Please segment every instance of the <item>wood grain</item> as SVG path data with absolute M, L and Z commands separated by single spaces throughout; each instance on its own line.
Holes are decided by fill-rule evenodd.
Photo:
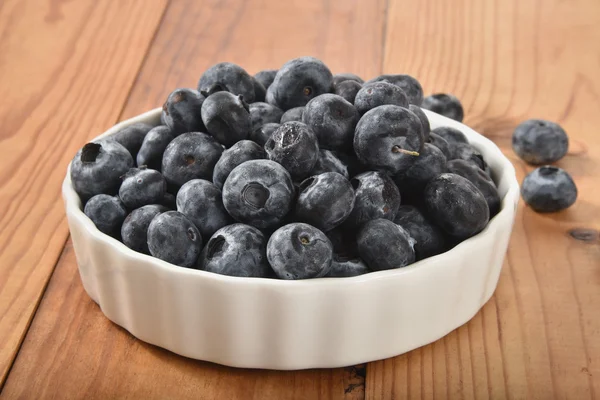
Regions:
M 575 206 L 565 212 L 549 215 L 536 214 L 521 204 L 504 268 L 495 295 L 472 321 L 433 344 L 392 359 L 368 364 L 365 396 L 369 399 L 415 398 L 486 399 L 592 399 L 600 396 L 600 243 L 598 237 L 600 214 L 598 179 L 600 175 L 600 145 L 597 128 L 600 124 L 600 46 L 600 3 L 593 1 L 491 1 L 463 0 L 457 1 L 429 0 L 418 2 L 389 0 L 384 72 L 406 72 L 419 78 L 427 92 L 452 92 L 462 99 L 466 107 L 466 123 L 495 140 L 517 167 L 519 181 L 532 169 L 521 162 L 510 149 L 510 137 L 515 126 L 526 118 L 545 118 L 559 122 L 571 136 L 570 154 L 557 164 L 572 173 L 579 189 L 579 198 Z
M 64 245 L 68 233 L 60 193 L 60 187 L 68 162 L 85 140 L 101 132 L 115 123 L 166 5 L 164 0 L 116 2 L 102 2 L 91 0 L 72 2 L 53 1 L 41 3 L 34 0 L 4 0 L 0 5 L 0 170 L 0 316 L 0 388 Z

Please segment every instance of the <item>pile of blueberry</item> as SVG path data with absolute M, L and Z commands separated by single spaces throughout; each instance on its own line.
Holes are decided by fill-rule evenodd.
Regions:
M 170 94 L 163 107 L 160 126 L 135 123 L 104 139 L 85 145 L 73 159 L 70 171 L 73 186 L 85 205 L 84 212 L 101 231 L 122 241 L 127 247 L 182 267 L 195 268 L 232 276 L 295 279 L 354 276 L 373 271 L 398 268 L 443 252 L 483 230 L 500 208 L 500 197 L 485 160 L 461 132 L 448 126 L 432 129 L 421 106 L 461 121 L 464 109 L 454 96 L 438 94 L 424 98 L 421 84 L 409 75 L 383 75 L 366 82 L 354 74 L 333 75 L 324 63 L 310 56 L 288 61 L 281 69 L 262 71 L 252 76 L 236 64 L 222 63 L 212 66 L 201 77 L 197 89 L 177 89 Z

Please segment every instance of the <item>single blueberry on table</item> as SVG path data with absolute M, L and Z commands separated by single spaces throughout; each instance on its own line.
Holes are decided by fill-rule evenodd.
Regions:
M 560 168 L 552 166 L 543 166 L 536 169 L 526 176 L 521 187 L 521 194 L 524 200 L 534 211 L 542 213 L 556 212 L 567 208 L 574 204 L 577 198 L 578 192 L 576 185 L 570 175 L 564 170 Z
M 232 217 L 240 222 L 254 226 L 260 229 L 268 229 L 278 225 L 291 209 L 295 191 L 290 174 L 279 164 L 269 160 L 251 160 L 245 162 L 233 169 L 227 178 L 223 186 L 223 201 L 225 208 Z
M 490 218 L 498 213 L 501 204 L 501 200 L 495 184 L 489 175 L 473 163 L 463 160 L 457 160 L 448 161 L 447 166 L 448 172 L 459 175 L 467 179 L 475 185 L 481 192 L 485 198 L 489 208 Z
M 214 168 L 212 181 L 218 189 L 222 189 L 224 182 L 232 170 L 239 165 L 250 160 L 263 159 L 266 157 L 263 147 L 249 140 L 243 140 L 238 142 L 222 153 L 221 157 Z
M 295 121 L 302 122 L 303 114 L 305 109 L 304 105 L 300 107 L 295 107 L 285 111 L 280 120 L 281 125 L 282 124 L 286 122 L 290 122 Z
M 393 221 L 405 229 L 415 241 L 414 248 L 417 261 L 426 258 L 442 253 L 446 250 L 446 238 L 442 231 L 436 226 L 416 207 L 409 205 L 402 205 L 398 210 L 396 217 Z
M 515 129 L 512 139 L 512 145 L 515 152 L 521 158 L 528 163 L 535 165 L 549 164 L 557 161 L 564 157 L 568 150 L 569 141 L 566 132 L 557 124 L 549 121 L 537 119 L 531 119 L 522 123 Z
M 377 271 L 399 268 L 409 265 L 415 261 L 414 240 L 405 229 L 391 221 L 386 219 L 375 219 L 364 224 L 357 236 L 357 243 L 360 256 L 366 263 L 370 270 Z
M 489 209 L 485 198 L 479 189 L 467 179 L 453 173 L 444 173 L 430 181 L 426 187 L 423 196 L 428 214 L 434 222 L 448 234 L 457 239 L 464 240 L 482 231 L 489 221 Z
M 122 145 L 128 150 L 134 160 L 135 160 L 146 135 L 154 126 L 140 122 L 139 122 L 127 126 L 123 128 L 109 137 L 108 140 L 113 140 Z
M 316 163 L 310 173 L 311 176 L 321 174 L 327 172 L 336 172 L 342 175 L 347 179 L 349 178 L 348 169 L 346 165 L 331 151 L 323 149 L 320 149 L 318 158 Z
M 319 147 L 332 150 L 342 150 L 351 148 L 354 134 L 354 130 L 358 121 L 359 117 L 357 110 L 353 105 L 338 95 L 328 93 L 316 97 L 309 101 L 305 107 L 301 121 L 310 127 L 317 137 L 319 143 Z
M 429 138 L 427 142 L 439 148 L 443 153 L 447 159 L 447 160 L 451 160 L 453 155 L 451 147 L 447 140 L 436 134 L 434 130 L 432 130 L 429 135 Z
M 199 230 L 203 238 L 209 238 L 219 229 L 233 222 L 231 218 L 225 209 L 222 200 L 222 193 L 214 184 L 206 180 L 199 179 L 195 179 L 185 183 L 178 192 L 176 198 L 177 211 L 185 215 Z
M 316 135 L 306 124 L 298 122 L 288 122 L 282 124 L 272 135 L 266 143 L 264 147 L 268 158 L 282 165 L 290 174 L 293 180 L 300 180 L 306 178 L 317 162 L 319 149 Z
M 175 265 L 189 268 L 194 267 L 199 256 L 202 246 L 202 238 L 200 233 L 194 224 L 184 215 L 176 211 L 168 211 L 155 216 L 152 220 L 148 228 L 147 241 L 150 254 L 155 257 Z
M 352 104 L 354 104 L 356 96 L 362 87 L 362 84 L 352 80 L 346 80 L 334 86 L 334 94 L 338 95 L 344 98 L 344 99 Z
M 214 65 L 207 70 L 201 77 L 198 84 L 198 91 L 206 97 L 218 91 L 226 91 L 236 95 L 242 95 L 244 100 L 249 103 L 254 102 L 255 94 L 255 89 L 252 77 L 241 67 L 235 64 L 227 62 L 223 62 Z
M 170 187 L 175 191 L 185 183 L 190 180 L 195 179 L 212 179 L 214 167 L 223 152 L 222 146 L 214 140 L 214 138 L 204 133 L 194 132 L 190 132 L 179 136 L 169 143 L 164 153 L 162 163 L 162 172 Z
M 146 167 L 161 171 L 163 154 L 167 146 L 174 138 L 170 128 L 165 125 L 161 125 L 153 128 L 146 135 L 137 155 L 137 165 Z
M 84 208 L 85 215 L 89 217 L 98 229 L 102 232 L 118 239 L 121 226 L 127 214 L 126 208 L 118 197 L 104 194 L 99 194 L 92 197 L 86 204 Z
M 269 89 L 268 88 L 272 83 L 275 78 L 276 75 L 278 70 L 262 70 L 257 73 L 254 76 L 255 79 L 262 84 L 265 89 Z
M 422 108 L 413 104 L 410 104 L 408 108 L 412 112 L 420 119 L 422 125 L 424 141 L 427 142 L 429 141 L 429 137 L 431 130 L 430 124 L 429 120 L 427 116 L 423 111 Z
M 266 99 L 266 89 L 258 80 L 253 77 L 251 77 L 253 82 L 254 88 L 254 92 L 255 96 L 253 102 L 264 102 Z
M 198 260 L 198 268 L 206 271 L 225 275 L 241 277 L 270 277 L 273 273 L 267 259 L 266 252 L 267 240 L 261 231 L 254 227 L 244 224 L 236 223 L 222 228 L 215 232 L 204 248 Z
M 351 179 L 351 183 L 355 191 L 355 201 L 353 209 L 345 224 L 349 229 L 352 227 L 359 227 L 369 220 L 384 218 L 384 219 L 393 220 L 400 205 L 400 193 L 398 188 L 390 177 L 383 173 L 374 171 L 370 171 L 358 175 Z
M 323 62 L 313 57 L 301 57 L 289 61 L 280 68 L 275 77 L 273 83 L 268 87 L 266 101 L 277 106 L 283 110 L 288 110 L 292 108 L 306 105 L 311 99 L 324 93 L 328 93 L 332 90 L 333 78 L 332 73 Z
M 259 128 L 267 123 L 279 123 L 284 112 L 277 107 L 270 104 L 262 102 L 256 102 L 249 105 L 249 110 L 251 121 L 251 130 L 253 131 Z
M 333 254 L 332 244 L 324 233 L 312 226 L 304 223 L 293 223 L 281 227 L 272 234 L 267 244 L 267 257 L 271 266 L 279 278 L 289 280 L 316 278 L 325 276 L 330 271 Z
M 251 119 L 248 104 L 241 98 L 228 92 L 222 91 L 208 96 L 202 106 L 201 112 L 202 118 L 208 132 L 212 136 L 220 143 L 228 147 L 239 141 L 247 138 L 251 130 Z
M 408 191 L 417 192 L 421 192 L 429 181 L 442 173 L 446 171 L 446 164 L 447 160 L 442 151 L 432 144 L 426 143 L 415 161 L 409 168 L 394 176 L 394 181 L 402 193 Z
M 400 87 L 384 81 L 364 84 L 355 97 L 354 104 L 361 115 L 374 108 L 384 105 L 395 105 L 408 108 L 409 104 L 408 98 L 404 92 Z
M 333 76 L 333 84 L 334 88 L 336 87 L 343 82 L 352 81 L 361 84 L 365 83 L 364 82 L 364 80 L 357 75 L 356 75 L 352 73 L 341 73 Z
M 252 131 L 249 136 L 249 139 L 253 141 L 262 147 L 279 127 L 281 123 L 267 123 Z
M 73 187 L 76 192 L 80 197 L 83 203 L 93 196 L 99 194 L 116 194 L 121 184 L 121 176 L 127 172 L 133 165 L 133 160 L 131 155 L 125 147 L 114 141 L 108 140 L 104 140 L 100 143 L 88 143 L 81 149 L 77 153 L 73 159 L 70 166 L 70 174 Z
M 135 209 L 150 204 L 157 204 L 162 200 L 166 191 L 166 181 L 160 172 L 152 169 L 148 169 L 144 167 L 132 168 L 123 176 L 123 181 L 119 190 L 119 196 L 124 205 L 129 209 Z
M 410 104 L 420 106 L 423 101 L 423 90 L 421 85 L 417 79 L 409 75 L 399 74 L 384 74 L 386 75 L 381 75 L 367 82 L 368 83 L 384 81 L 395 85 L 401 88 L 407 96 Z
M 452 119 L 462 123 L 464 116 L 464 112 L 463 107 L 458 98 L 450 94 L 439 93 L 428 96 L 423 99 L 422 107 L 429 110 Z
M 197 91 L 192 89 L 181 88 L 173 91 L 168 97 L 162 108 L 162 116 L 166 124 L 174 135 L 177 135 L 188 132 L 201 132 L 206 130 L 205 126 L 202 120 L 201 111 L 205 97 Z
M 147 242 L 147 236 L 148 228 L 153 218 L 160 214 L 170 210 L 166 207 L 161 205 L 154 204 L 143 206 L 132 211 L 125 219 L 121 227 L 121 237 L 125 245 L 135 251 L 150 255 Z

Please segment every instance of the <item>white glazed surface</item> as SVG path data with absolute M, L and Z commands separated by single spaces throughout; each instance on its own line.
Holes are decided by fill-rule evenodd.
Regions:
M 139 339 L 187 357 L 238 367 L 290 370 L 295 369 L 339 367 L 396 356 L 437 340 L 471 319 L 492 295 L 496 287 L 512 228 L 519 196 L 519 189 L 513 166 L 493 143 L 466 126 L 425 110 L 432 127 L 451 126 L 461 130 L 482 154 L 491 168 L 502 199 L 502 208 L 483 231 L 447 252 L 400 269 L 376 272 L 352 278 L 326 278 L 298 281 L 230 277 L 175 266 L 155 258 L 135 252 L 116 240 L 100 232 L 81 210 L 81 202 L 72 187 L 68 171 L 62 187 L 68 221 L 82 282 L 86 291 L 110 320 L 126 329 Z M 98 138 L 107 136 L 132 123 L 139 122 L 159 123 L 160 110 L 156 109 L 116 125 Z

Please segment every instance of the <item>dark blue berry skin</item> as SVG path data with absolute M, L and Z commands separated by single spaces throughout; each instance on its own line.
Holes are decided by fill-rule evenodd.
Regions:
M 488 171 L 488 167 L 486 162 L 484 161 L 483 156 L 480 152 L 469 144 L 455 144 L 452 149 L 453 155 L 453 159 L 458 160 L 463 160 L 468 162 L 479 168 L 484 171 Z
M 310 224 L 325 232 L 330 230 L 338 226 L 349 216 L 354 206 L 354 191 L 349 181 L 343 176 L 335 172 L 328 172 L 322 174 L 313 176 L 303 181 L 300 186 L 300 191 L 297 199 L 295 211 L 295 216 L 297 220 Z
M 267 91 L 267 102 L 277 106 L 283 110 L 288 110 L 292 108 L 306 105 L 311 99 L 324 93 L 328 93 L 332 90 L 333 78 L 332 73 L 322 61 L 312 57 L 301 57 L 288 61 L 277 73 L 273 82 L 269 87 Z
M 309 101 L 305 107 L 301 121 L 310 127 L 317 137 L 319 143 L 319 147 L 332 150 L 343 150 L 351 148 L 354 134 L 354 130 L 359 118 L 358 112 L 354 106 L 340 96 L 328 93 L 316 97 Z
M 212 65 L 201 77 L 198 84 L 198 91 L 206 97 L 218 91 L 226 91 L 236 95 L 242 95 L 245 102 L 250 103 L 255 102 L 255 90 L 252 77 L 241 67 L 235 64 L 227 62 Z
M 199 230 L 203 238 L 209 238 L 219 229 L 233 222 L 231 218 L 223 206 L 221 190 L 217 188 L 214 184 L 206 180 L 198 179 L 194 179 L 184 184 L 178 192 L 176 198 L 177 211 L 185 215 Z
M 341 83 L 343 82 L 350 81 L 356 82 L 360 84 L 361 84 L 365 83 L 363 79 L 357 75 L 350 73 L 341 73 L 333 76 L 333 86 L 336 87 Z
M 162 163 L 162 172 L 172 190 L 176 190 L 189 180 L 196 179 L 204 179 L 208 180 L 212 179 L 214 167 L 223 152 L 222 146 L 214 140 L 214 138 L 204 133 L 192 132 L 180 135 L 170 142 L 164 153 Z
M 418 117 L 422 124 L 424 141 L 428 143 L 431 130 L 430 123 L 427 116 L 420 107 L 413 104 L 410 104 L 408 108 L 412 112 Z
M 521 187 L 521 194 L 524 200 L 534 211 L 542 213 L 547 213 L 560 211 L 569 207 L 574 204 L 577 198 L 578 192 L 576 185 L 570 175 L 564 170 L 560 168 L 552 166 L 543 166 L 536 169 L 526 176 Z
M 370 171 L 358 175 L 351 179 L 351 183 L 355 190 L 355 200 L 354 207 L 350 215 L 346 221 L 348 227 L 359 227 L 368 221 L 381 218 L 393 220 L 400 205 L 400 193 L 398 188 L 390 177 L 380 172 Z
M 174 136 L 169 128 L 165 125 L 161 125 L 153 128 L 147 133 L 137 155 L 137 166 L 143 166 L 160 171 L 162 166 L 162 160 L 164 151 L 169 143 L 174 139 Z
M 147 238 L 148 228 L 153 218 L 160 214 L 169 210 L 167 207 L 160 205 L 153 204 L 141 207 L 134 210 L 125 218 L 121 228 L 121 236 L 124 244 L 133 250 L 145 254 L 150 254 L 148 249 Z
M 92 197 L 86 204 L 84 210 L 85 215 L 89 217 L 99 230 L 104 233 L 118 239 L 121 226 L 127 214 L 126 208 L 118 197 L 104 194 L 99 194 Z
M 261 147 L 265 145 L 274 132 L 279 128 L 280 124 L 278 123 L 267 123 L 254 130 L 250 134 L 249 139 L 260 145 Z
M 409 191 L 416 192 L 421 192 L 429 181 L 442 173 L 446 171 L 446 158 L 441 150 L 431 144 L 426 143 L 419 155 L 411 166 L 394 177 L 394 181 L 402 193 Z
M 433 222 L 443 229 L 446 233 L 455 238 L 461 240 L 471 237 L 483 230 L 489 221 L 489 209 L 485 198 L 479 189 L 467 179 L 453 173 L 444 173 L 430 181 L 426 187 L 423 196 L 428 214 Z
M 166 207 L 170 210 L 176 210 L 176 197 L 172 194 L 168 192 L 165 192 L 165 194 L 160 202 L 160 204 Z
M 205 97 L 196 90 L 184 88 L 180 88 L 173 91 L 168 97 L 163 106 L 162 115 L 166 125 L 170 128 L 172 133 L 176 135 L 188 132 L 200 132 L 206 130 L 201 115 L 201 110 Z
M 146 135 L 154 126 L 144 123 L 139 122 L 128 126 L 120 130 L 109 137 L 109 140 L 113 140 L 122 145 L 129 151 L 133 159 L 135 160 Z
M 568 137 L 564 130 L 557 124 L 549 121 L 537 119 L 532 119 L 524 122 L 517 126 L 513 134 L 512 141 L 513 150 L 525 161 L 530 164 L 536 165 L 549 164 L 558 161 L 567 153 L 569 142 Z
M 454 144 L 470 144 L 465 134 L 459 130 L 451 127 L 437 127 L 431 131 L 444 139 L 451 145 Z
M 258 82 L 262 84 L 265 89 L 269 89 L 268 88 L 272 83 L 275 78 L 276 75 L 278 70 L 262 70 L 255 74 L 254 77 Z
M 401 88 L 404 92 L 408 98 L 410 104 L 420 106 L 423 101 L 423 90 L 421 84 L 413 77 L 409 75 L 397 74 L 384 74 L 386 75 L 381 75 L 367 82 L 368 83 L 384 81 L 395 85 Z
M 303 116 L 303 114 L 305 109 L 304 105 L 300 107 L 295 107 L 285 111 L 280 120 L 281 125 L 282 124 L 286 122 L 290 122 L 295 121 L 302 122 Z
M 274 232 L 267 243 L 267 258 L 272 268 L 280 279 L 291 280 L 316 278 L 325 276 L 330 271 L 333 255 L 332 244 L 324 233 L 312 226 L 304 223 L 293 223 L 283 226 Z
M 338 95 L 344 98 L 344 99 L 352 104 L 354 104 L 356 96 L 362 87 L 362 84 L 352 80 L 347 80 L 342 82 L 341 82 L 334 86 L 334 94 Z
M 409 103 L 406 94 L 397 86 L 381 80 L 380 82 L 365 83 L 355 97 L 354 104 L 361 115 L 374 108 L 383 105 L 395 105 L 408 108 Z
M 423 99 L 422 107 L 429 110 L 452 119 L 462 123 L 464 116 L 464 111 L 461 103 L 454 95 L 439 93 L 428 96 Z
M 150 254 L 155 257 L 175 265 L 189 268 L 194 267 L 199 256 L 202 246 L 202 238 L 200 233 L 194 224 L 184 215 L 176 211 L 168 211 L 155 216 L 152 220 L 149 226 L 147 236 L 147 242 Z
M 394 222 L 404 228 L 415 241 L 414 248 L 417 261 L 426 258 L 442 253 L 446 250 L 446 238 L 442 231 L 430 221 L 427 218 L 418 208 L 410 205 L 402 205 L 399 209 Z
M 266 98 L 266 88 L 257 80 L 253 77 L 251 77 L 253 82 L 254 88 L 255 97 L 254 98 L 254 102 L 264 102 Z
M 448 172 L 459 175 L 467 179 L 479 189 L 485 198 L 489 208 L 490 217 L 496 215 L 500 209 L 501 201 L 498 191 L 491 177 L 484 172 L 481 168 L 470 162 L 463 160 L 452 160 L 447 163 L 447 168 Z
M 350 178 L 355 176 L 364 172 L 370 171 L 371 169 L 365 165 L 361 163 L 356 154 L 352 151 L 353 152 L 340 152 L 336 153 L 337 156 L 344 165 L 347 166 L 348 174 Z
M 163 198 L 166 191 L 166 181 L 159 171 L 143 168 L 131 168 L 123 177 L 123 181 L 119 190 L 119 196 L 124 205 L 131 210 L 150 204 L 158 204 Z
M 201 113 L 202 119 L 209 133 L 220 143 L 227 147 L 231 146 L 240 140 L 246 139 L 251 131 L 251 121 L 248 104 L 239 97 L 228 92 L 222 91 L 211 95 L 203 102 Z
M 356 126 L 354 141 L 354 150 L 360 161 L 375 170 L 383 170 L 391 174 L 396 174 L 406 169 L 415 161 L 417 153 L 421 151 L 424 143 L 421 122 L 415 114 L 403 107 L 392 105 L 384 105 L 375 108 L 364 114 Z
M 266 252 L 267 240 L 263 234 L 257 228 L 247 225 L 238 223 L 223 227 L 214 233 L 203 250 L 198 260 L 198 269 L 223 275 L 242 277 L 270 277 L 273 272 L 267 260 Z
M 233 169 L 225 181 L 223 188 L 223 202 L 226 209 L 231 216 L 238 221 L 254 226 L 260 229 L 268 229 L 279 224 L 291 209 L 295 191 L 290 174 L 279 164 L 269 160 L 250 160 Z
M 330 270 L 326 277 L 352 277 L 362 275 L 371 272 L 365 262 L 359 258 L 348 259 L 340 257 L 334 254 Z
M 377 219 L 366 222 L 358 234 L 357 239 L 358 251 L 361 257 L 372 271 L 378 271 L 398 268 L 406 266 L 415 261 L 414 240 L 405 229 L 391 221 L 386 219 Z
M 93 196 L 99 194 L 116 194 L 121 184 L 121 176 L 125 174 L 133 165 L 133 160 L 131 155 L 127 149 L 117 142 L 109 140 L 104 140 L 100 143 L 89 143 L 79 150 L 72 161 L 70 168 L 70 172 L 72 183 L 74 189 L 80 197 L 83 203 Z
M 346 165 L 332 152 L 324 149 L 319 149 L 319 156 L 316 163 L 314 167 L 310 173 L 311 176 L 321 174 L 327 172 L 336 172 L 342 175 L 347 179 L 349 179 L 348 169 Z
M 213 182 L 217 188 L 222 189 L 224 182 L 234 168 L 243 163 L 250 160 L 265 159 L 265 154 L 264 149 L 256 143 L 249 140 L 243 140 L 238 142 L 228 149 L 223 152 L 213 171 Z
M 314 167 L 317 161 L 319 153 L 319 148 L 316 135 L 313 132 L 306 124 L 298 122 L 288 122 L 281 125 L 273 134 L 264 147 L 268 158 L 282 165 L 290 174 L 293 180 L 300 180 L 306 178 Z
M 429 139 L 427 142 L 439 148 L 443 152 L 447 159 L 447 160 L 451 160 L 453 155 L 451 147 L 447 140 L 436 134 L 434 129 L 429 133 Z
M 262 126 L 267 123 L 279 123 L 283 114 L 283 111 L 276 107 L 267 103 L 261 102 L 256 102 L 249 105 L 249 110 L 251 121 L 251 130 L 254 131 Z

